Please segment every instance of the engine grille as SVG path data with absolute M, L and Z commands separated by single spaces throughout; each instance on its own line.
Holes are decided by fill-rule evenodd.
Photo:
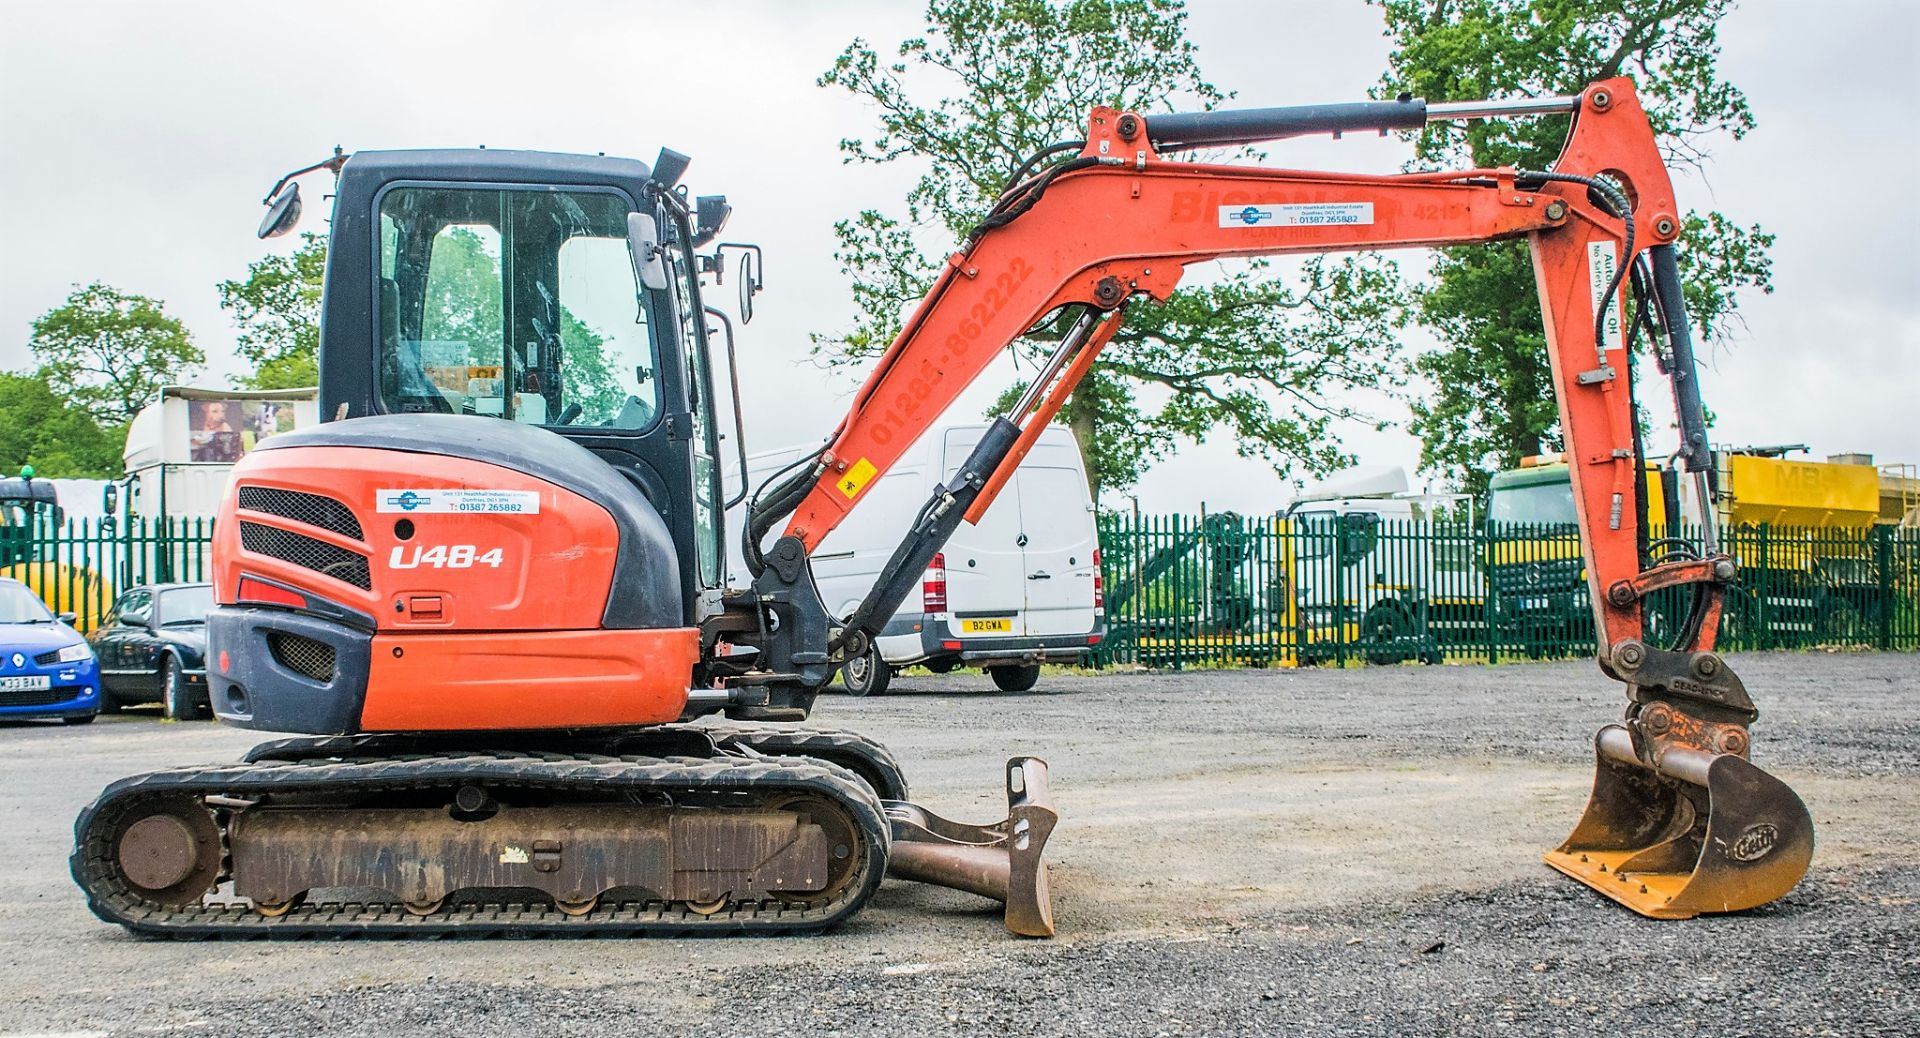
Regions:
M 1497 590 L 1521 592 L 1536 591 L 1541 593 L 1570 590 L 1583 585 L 1581 572 L 1585 564 L 1581 558 L 1568 558 L 1509 563 L 1496 562 L 1489 572 L 1490 581 Z
M 260 524 L 241 521 L 240 528 L 242 547 L 247 551 L 280 559 L 367 590 L 372 589 L 368 557 L 297 533 Z
M 59 655 L 62 650 L 58 649 L 53 649 L 38 654 L 33 658 L 36 664 L 42 666 L 49 666 L 59 663 Z
M 241 508 L 275 515 L 324 529 L 357 540 L 365 540 L 362 527 L 350 508 L 342 502 L 321 495 L 264 486 L 244 485 L 238 489 L 238 503 Z
M 283 632 L 269 632 L 268 637 L 269 648 L 275 660 L 286 668 L 320 682 L 330 682 L 335 677 L 335 649 L 327 643 L 302 636 Z

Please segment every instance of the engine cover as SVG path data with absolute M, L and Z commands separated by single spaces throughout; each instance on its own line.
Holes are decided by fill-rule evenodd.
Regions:
M 492 418 L 406 414 L 338 422 L 271 438 L 237 464 L 215 529 L 213 577 L 218 606 L 209 620 L 209 684 L 216 713 L 246 727 L 320 733 L 498 729 L 660 723 L 680 716 L 699 644 L 679 599 L 679 567 L 666 524 L 641 493 L 598 457 L 557 434 Z

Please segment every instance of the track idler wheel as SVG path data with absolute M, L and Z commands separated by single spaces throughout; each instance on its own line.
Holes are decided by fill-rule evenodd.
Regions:
M 992 825 L 974 825 L 947 820 L 913 804 L 888 801 L 885 806 L 893 834 L 887 869 L 889 876 L 967 891 L 1005 903 L 1005 927 L 1017 936 L 1050 937 L 1055 931 L 1043 849 L 1059 817 L 1050 790 L 1046 762 L 1035 757 L 1015 757 L 1006 764 L 1008 818 Z
M 117 831 L 113 854 L 122 878 L 145 898 L 163 905 L 179 907 L 195 904 L 219 881 L 223 854 L 219 827 L 209 811 L 199 800 L 184 798 L 154 802 L 124 821 Z
M 1626 727 L 1609 724 L 1596 738 L 1598 764 L 1591 798 L 1574 831 L 1560 847 L 1546 856 L 1545 863 L 1646 917 L 1689 918 L 1700 914 L 1736 911 L 1770 903 L 1790 891 L 1807 872 L 1813 849 L 1813 823 L 1802 801 L 1788 786 L 1734 753 L 1715 753 L 1679 745 L 1662 749 L 1657 767 L 1643 762 Z

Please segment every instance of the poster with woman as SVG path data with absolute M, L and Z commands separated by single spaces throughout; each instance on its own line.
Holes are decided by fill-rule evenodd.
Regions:
M 276 433 L 290 431 L 295 427 L 294 408 L 291 403 L 212 399 L 196 399 L 188 402 L 190 460 L 194 462 L 227 463 L 235 462 L 261 440 Z

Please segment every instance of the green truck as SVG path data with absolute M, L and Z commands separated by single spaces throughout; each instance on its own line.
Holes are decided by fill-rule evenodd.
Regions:
M 1741 563 L 1741 580 L 1723 609 L 1723 641 L 1744 648 L 1753 632 L 1765 628 L 1773 645 L 1857 640 L 1888 607 L 1875 555 L 1873 530 L 1881 514 L 1881 472 L 1852 458 L 1825 462 L 1786 457 L 1803 446 L 1716 450 L 1709 494 L 1720 548 Z M 1566 463 L 1549 455 L 1493 476 L 1489 489 L 1485 562 L 1496 637 L 1537 656 L 1590 652 L 1595 636 Z M 1661 466 L 1648 465 L 1644 477 L 1651 555 L 1656 560 L 1701 551 L 1694 483 Z M 1684 590 L 1652 595 L 1647 606 L 1651 636 L 1660 641 L 1683 619 L 1689 601 Z

